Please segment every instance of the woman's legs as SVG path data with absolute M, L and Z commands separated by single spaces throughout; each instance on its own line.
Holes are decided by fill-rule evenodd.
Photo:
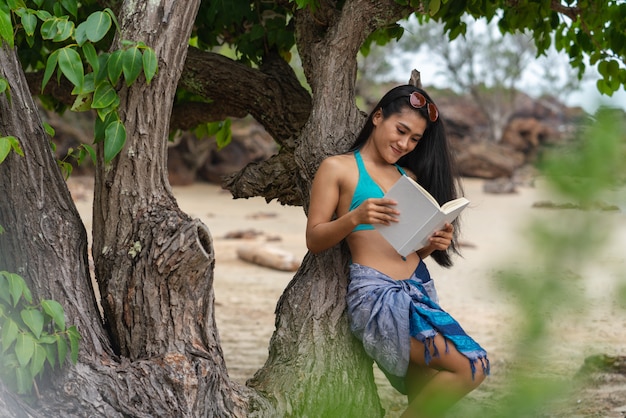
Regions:
M 481 384 L 486 377 L 479 366 L 473 378 L 469 360 L 457 350 L 453 343 L 448 342 L 448 349 L 446 353 L 446 340 L 438 333 L 433 341 L 429 342 L 429 349 L 432 354 L 436 345 L 439 353 L 438 357 L 432 357 L 427 366 L 425 360 L 425 345 L 411 337 L 410 367 L 407 376 L 407 384 L 409 400 L 409 407 L 401 417 L 406 418 L 429 418 L 440 417 L 459 400 Z M 426 374 L 426 368 L 431 369 L 431 374 Z

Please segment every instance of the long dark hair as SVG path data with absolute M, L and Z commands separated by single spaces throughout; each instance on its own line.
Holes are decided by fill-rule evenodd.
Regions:
M 441 118 L 441 113 L 435 122 L 430 121 L 427 105 L 417 109 L 411 105 L 409 100 L 411 93 L 418 92 L 426 98 L 428 103 L 434 103 L 428 94 L 422 89 L 409 85 L 402 85 L 394 88 L 385 94 L 371 112 L 350 151 L 354 151 L 362 147 L 372 134 L 374 127 L 372 119 L 374 114 L 380 109 L 384 119 L 394 114 L 400 113 L 406 108 L 411 109 L 421 115 L 427 122 L 427 126 L 422 137 L 413 151 L 403 157 L 398 161 L 399 165 L 406 168 L 416 175 L 417 181 L 441 204 L 460 196 L 461 190 L 452 155 Z M 451 245 L 447 251 L 436 250 L 431 255 L 436 262 L 442 266 L 447 267 L 452 266 L 451 253 L 459 254 L 457 239 L 460 226 L 458 218 L 453 222 L 454 228 L 454 238 Z

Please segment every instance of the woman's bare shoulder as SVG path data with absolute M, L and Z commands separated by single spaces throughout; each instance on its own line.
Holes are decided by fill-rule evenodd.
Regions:
M 354 157 L 352 153 L 342 154 L 330 156 L 323 160 L 320 166 L 320 169 L 336 171 L 339 170 L 343 170 L 351 168 L 355 163 Z

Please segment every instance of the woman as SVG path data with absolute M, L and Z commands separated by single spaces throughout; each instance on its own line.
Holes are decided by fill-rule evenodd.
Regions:
M 458 197 L 451 156 L 437 107 L 424 90 L 407 85 L 391 89 L 380 101 L 371 113 L 350 152 L 324 159 L 313 181 L 306 233 L 307 246 L 313 254 L 328 249 L 345 239 L 351 252 L 350 281 L 347 294 L 348 312 L 353 333 L 361 340 L 366 351 L 378 364 L 395 387 L 408 396 L 409 406 L 403 417 L 439 417 L 456 402 L 480 384 L 490 371 L 486 352 L 463 331 L 456 321 L 439 307 L 434 285 L 422 260 L 429 256 L 444 267 L 452 266 L 450 252 L 456 252 L 455 242 L 458 229 L 449 223 L 431 236 L 427 246 L 402 258 L 374 228 L 373 224 L 391 224 L 400 215 L 393 200 L 383 198 L 384 193 L 403 175 L 410 175 L 429 191 L 441 204 Z

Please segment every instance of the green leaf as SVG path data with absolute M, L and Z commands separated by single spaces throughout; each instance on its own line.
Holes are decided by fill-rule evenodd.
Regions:
M 8 283 L 10 273 L 4 271 L 0 271 L 0 299 L 4 300 L 6 302 L 10 305 L 11 303 L 11 299 L 9 287 L 9 281 Z
M 94 73 L 97 73 L 99 70 L 99 62 L 97 53 L 95 48 L 92 43 L 85 43 L 82 47 L 83 53 L 87 61 L 91 66 Z
M 104 12 L 107 13 L 112 20 L 116 27 L 119 32 L 120 27 L 115 14 L 111 9 L 107 7 L 107 8 L 104 9 Z
M 30 374 L 34 377 L 43 372 L 44 366 L 43 368 L 46 358 L 46 352 L 45 348 L 41 345 L 36 343 L 34 347 L 34 351 L 30 365 Z
M 116 85 L 122 73 L 123 69 L 123 50 L 117 50 L 111 54 L 107 62 L 107 73 L 112 85 Z
M 14 37 L 10 11 L 7 7 L 0 7 L 0 44 L 2 40 L 6 41 L 10 48 L 14 48 Z
M 114 119 L 118 119 L 117 108 L 119 105 L 119 98 L 117 98 L 117 101 L 113 104 L 107 107 L 97 109 L 98 118 L 102 120 L 105 120 L 108 116 L 112 114 L 116 115 Z M 104 133 L 106 133 L 106 126 L 104 129 Z
M 55 133 L 55 131 L 53 127 L 49 124 L 47 122 L 43 122 L 43 125 L 44 129 L 49 136 L 54 137 Z
M 87 22 L 81 22 L 76 28 L 75 32 L 74 37 L 76 41 L 79 46 L 82 46 L 88 41 L 87 32 L 88 25 Z
M 19 367 L 15 369 L 16 377 L 16 381 L 18 394 L 27 394 L 31 392 L 33 382 L 33 378 L 28 369 L 23 367 Z
M 46 344 L 44 347 L 46 351 L 46 358 L 48 362 L 53 369 L 56 365 L 57 358 L 56 357 L 57 353 L 54 347 L 54 345 L 50 344 Z M 56 338 L 54 342 L 56 343 Z
M 78 7 L 77 1 L 75 0 L 61 0 L 61 3 L 65 10 L 70 13 L 73 17 L 77 17 Z
M 60 3 L 58 3 L 58 1 L 53 4 L 53 11 L 55 16 L 59 17 L 65 14 Z
M 93 93 L 95 90 L 95 73 L 91 72 L 90 72 L 85 75 L 84 80 L 84 84 L 81 92 L 77 92 L 73 94 L 84 94 Z
M 47 39 L 48 40 L 52 39 L 57 35 L 58 31 L 57 24 L 58 26 L 58 20 L 53 18 L 44 21 L 40 29 L 40 33 L 43 39 Z
M 9 292 L 11 296 L 12 300 L 12 306 L 16 307 L 20 299 L 24 293 L 24 289 L 26 288 L 26 284 L 23 279 L 19 276 L 11 273 L 10 272 L 8 277 L 9 287 Z
M 429 5 L 429 9 L 428 11 L 431 16 L 433 16 L 439 12 L 441 5 L 441 1 L 439 0 L 430 0 Z
M 58 59 L 59 67 L 68 80 L 81 89 L 84 82 L 84 68 L 79 54 L 73 49 L 69 47 L 66 47 L 59 50 L 59 55 Z
M 24 2 L 24 0 L 7 0 L 6 2 L 10 9 L 15 10 L 19 9 L 20 8 L 25 8 L 26 6 Z
M 0 137 L 0 163 L 2 163 L 8 155 L 11 150 L 11 143 L 9 139 L 9 137 Z
M 21 21 L 24 28 L 25 32 L 28 36 L 33 36 L 36 28 L 37 22 L 37 18 L 33 13 L 27 12 L 28 13 L 24 13 L 21 17 Z
M 150 84 L 151 81 L 156 74 L 158 69 L 158 63 L 155 52 L 152 48 L 146 48 L 143 52 L 143 69 L 147 84 Z
M 59 53 L 59 49 L 50 55 L 47 60 L 46 67 L 43 78 L 42 83 L 42 89 L 41 87 L 42 94 L 45 87 L 52 76 L 56 68 L 58 61 Z
M 43 331 L 44 321 L 44 317 L 41 311 L 34 309 L 24 309 L 19 313 L 23 321 L 33 333 L 37 339 L 41 336 L 41 332 Z
M 105 163 L 111 162 L 119 153 L 123 147 L 126 140 L 126 131 L 122 122 L 118 120 L 108 125 L 105 131 L 104 150 L 104 159 Z
M 61 304 L 54 300 L 42 300 L 41 303 L 44 312 L 49 316 L 50 316 L 56 325 L 59 331 L 65 331 L 65 327 L 66 327 L 64 310 Z
M 33 302 L 32 296 L 30 290 L 22 277 L 16 274 L 12 273 L 8 273 L 8 275 L 10 290 L 13 286 L 21 288 L 21 294 L 27 302 L 32 304 Z
M 132 47 L 123 52 L 122 59 L 122 66 L 125 80 L 128 87 L 136 80 L 142 69 L 142 55 L 140 50 L 136 47 Z
M 57 28 L 57 32 L 52 39 L 55 42 L 61 42 L 67 39 L 71 36 L 74 31 L 74 27 L 75 27 L 73 22 L 66 19 L 63 19 L 58 21 Z
M 99 117 L 95 119 L 94 137 L 94 144 L 104 140 L 105 136 L 106 127 L 111 123 L 116 120 L 117 120 L 117 116 L 115 112 L 109 112 L 104 119 Z
M 70 354 L 73 364 L 76 364 L 78 360 L 79 348 L 79 343 L 81 336 L 77 329 L 75 325 L 68 328 L 68 334 L 70 342 Z
M 111 26 L 111 18 L 108 13 L 99 11 L 91 14 L 87 19 L 85 23 L 87 24 L 86 31 L 86 36 L 90 41 L 95 43 L 103 39 L 107 33 Z
M 95 165 L 97 160 L 96 152 L 95 152 L 94 148 L 89 145 L 85 144 L 82 144 L 83 147 L 89 155 L 91 159 L 93 164 Z
M 23 157 L 24 155 L 24 153 L 20 145 L 18 139 L 13 136 L 9 136 L 8 138 L 11 143 L 13 150 L 15 153 Z
M 67 343 L 63 334 L 57 334 L 57 350 L 59 363 L 61 366 L 64 364 L 67 354 Z
M 47 11 L 45 10 L 35 10 L 34 12 L 37 17 L 42 21 L 44 21 L 55 18 Z M 36 3 L 38 2 L 36 1 L 35 1 Z M 41 7 L 40 4 L 39 7 Z
M 19 329 L 17 323 L 10 318 L 6 318 L 2 326 L 2 331 L 0 336 L 2 344 L 2 353 L 6 352 L 11 345 L 17 338 Z
M 227 118 L 224 122 L 220 130 L 216 134 L 216 140 L 218 148 L 219 149 L 223 148 L 231 142 L 232 138 L 231 124 L 231 120 Z
M 71 108 L 72 111 L 77 112 L 82 112 L 90 110 L 92 105 L 92 93 L 86 94 L 81 94 L 77 96 Z
M 15 353 L 17 357 L 20 366 L 24 367 L 28 364 L 32 357 L 34 352 L 35 346 L 35 341 L 30 334 L 24 333 L 19 333 L 16 340 Z
M 0 93 L 4 93 L 9 87 L 9 85 L 6 79 L 0 77 Z
M 119 99 L 117 93 L 109 82 L 106 80 L 97 84 L 93 97 L 92 108 L 96 109 L 100 109 L 105 108 L 111 105 L 118 99 Z

